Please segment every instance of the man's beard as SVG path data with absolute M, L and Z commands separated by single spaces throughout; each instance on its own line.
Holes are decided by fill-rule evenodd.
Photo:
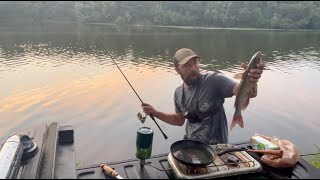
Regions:
M 196 72 L 193 72 L 188 75 L 189 76 L 183 77 L 181 75 L 181 77 L 186 84 L 190 86 L 192 86 L 198 84 L 200 81 L 200 73 Z M 195 76 L 197 77 L 194 77 Z

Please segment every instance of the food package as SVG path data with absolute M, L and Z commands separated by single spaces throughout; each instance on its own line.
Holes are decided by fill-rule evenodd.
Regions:
M 252 145 L 253 149 L 260 150 L 280 150 L 280 147 L 279 146 L 264 138 L 260 136 L 252 136 L 250 140 L 250 144 Z
M 287 168 L 295 166 L 295 164 L 299 161 L 301 153 L 299 149 L 291 142 L 287 140 L 283 139 L 280 139 L 276 137 L 271 138 L 271 137 L 266 136 L 258 134 L 255 134 L 255 136 L 260 136 L 278 146 L 283 152 L 282 158 L 278 156 L 266 154 L 261 157 L 261 162 L 275 168 Z

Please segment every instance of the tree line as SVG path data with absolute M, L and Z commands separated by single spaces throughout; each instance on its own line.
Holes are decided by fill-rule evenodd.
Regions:
M 35 23 L 42 23 L 48 21 L 71 21 L 76 22 L 81 20 L 77 14 L 76 9 L 88 22 L 103 23 L 109 23 L 123 25 L 163 25 L 186 26 L 221 27 L 246 28 L 262 28 L 285 29 L 311 29 L 315 30 L 320 29 L 320 2 L 314 1 L 66 1 L 5 1 L 0 1 L 0 21 L 5 21 L 10 22 L 19 19 L 26 19 L 31 20 Z

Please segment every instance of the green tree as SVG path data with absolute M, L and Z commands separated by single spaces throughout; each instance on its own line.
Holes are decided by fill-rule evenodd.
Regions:
M 221 27 L 245 27 L 268 28 L 310 29 L 320 29 L 320 3 L 316 1 L 225 1 L 149 1 L 147 2 L 139 1 L 56 1 L 21 1 L 0 1 L 0 21 L 3 22 L 32 20 L 33 22 L 42 24 L 47 21 L 79 21 L 79 14 L 74 13 L 76 8 L 88 22 L 114 23 L 117 24 L 133 24 L 177 25 L 194 26 Z

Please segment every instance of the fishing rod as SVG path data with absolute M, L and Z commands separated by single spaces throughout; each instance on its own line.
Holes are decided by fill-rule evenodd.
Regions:
M 126 80 L 134 92 L 141 102 L 143 104 L 144 104 L 142 100 L 133 87 L 127 78 L 118 65 L 111 55 L 107 49 L 100 40 L 101 38 L 100 36 L 91 26 L 85 19 L 80 12 L 81 11 L 78 11 L 76 6 L 74 6 L 77 14 L 82 18 L 83 22 L 85 22 L 91 30 L 93 32 L 96 34 L 97 34 L 98 38 L 97 41 L 100 45 L 100 46 L 104 48 L 104 49 L 110 57 L 114 63 L 120 71 L 123 76 Z M 163 135 L 165 139 L 169 138 L 167 136 L 162 130 L 156 121 L 153 115 L 154 114 L 150 114 L 151 119 L 153 120 Z

